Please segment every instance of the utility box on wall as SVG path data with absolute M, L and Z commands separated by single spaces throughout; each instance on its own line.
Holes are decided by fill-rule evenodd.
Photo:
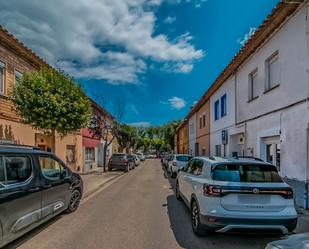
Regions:
M 228 143 L 228 131 L 226 130 L 222 130 L 221 132 L 221 136 L 222 144 L 225 145 Z

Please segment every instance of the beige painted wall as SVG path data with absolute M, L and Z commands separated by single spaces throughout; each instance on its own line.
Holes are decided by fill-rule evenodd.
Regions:
M 50 138 L 39 131 L 32 129 L 30 126 L 21 124 L 21 123 L 9 121 L 0 118 L 0 140 L 4 140 L 14 141 L 15 143 L 27 145 L 32 145 L 34 146 L 39 144 L 37 143 L 48 145 Z M 77 171 L 78 169 L 82 170 L 83 168 L 82 138 L 81 134 L 77 134 L 71 135 L 71 134 L 64 137 L 57 135 L 56 140 L 56 152 L 55 154 L 65 162 L 67 163 L 66 157 L 67 151 L 67 145 L 75 145 L 75 162 L 71 164 L 68 164 L 72 170 Z M 35 137 L 39 138 L 40 141 L 35 141 Z M 38 132 L 42 136 L 35 136 Z M 4 132 L 10 130 L 10 132 Z

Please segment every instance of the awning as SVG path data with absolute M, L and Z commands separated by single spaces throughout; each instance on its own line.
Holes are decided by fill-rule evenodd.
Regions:
M 85 137 L 83 137 L 83 146 L 89 148 L 93 148 L 97 147 L 100 142 L 101 141 L 96 139 Z

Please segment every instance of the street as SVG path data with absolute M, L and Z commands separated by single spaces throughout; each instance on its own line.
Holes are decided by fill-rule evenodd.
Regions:
M 72 214 L 60 216 L 43 225 L 10 244 L 5 248 L 34 248 L 38 249 L 45 248 L 62 249 L 78 248 L 139 249 L 183 248 L 194 249 L 202 248 L 213 249 L 222 248 L 237 249 L 264 248 L 266 243 L 279 238 L 262 235 L 217 234 L 213 233 L 201 239 L 194 235 L 191 229 L 190 214 L 184 203 L 177 201 L 172 188 L 174 181 L 166 177 L 159 160 L 152 159 L 143 163 L 138 167 L 102 190 L 95 193 L 82 203 L 78 211 Z

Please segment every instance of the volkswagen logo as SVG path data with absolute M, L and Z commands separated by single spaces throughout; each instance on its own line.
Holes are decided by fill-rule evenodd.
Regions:
M 260 192 L 258 188 L 253 188 L 252 192 L 255 194 L 259 194 L 259 192 Z

